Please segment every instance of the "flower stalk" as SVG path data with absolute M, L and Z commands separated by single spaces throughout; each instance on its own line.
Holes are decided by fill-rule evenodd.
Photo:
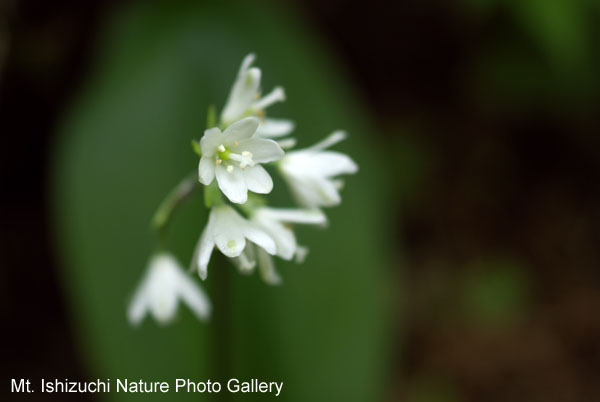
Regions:
M 174 188 L 171 191 L 158 207 L 151 221 L 151 226 L 159 238 L 163 237 L 166 228 L 171 219 L 172 215 L 177 208 L 192 195 L 199 186 L 196 174 L 192 173 L 186 177 Z

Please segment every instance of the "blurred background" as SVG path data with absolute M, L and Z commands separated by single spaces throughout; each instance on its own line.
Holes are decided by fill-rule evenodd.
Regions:
M 593 0 L 443 0 L 353 3 L 339 1 L 195 3 L 164 5 L 120 1 L 5 1 L 0 3 L 0 103 L 3 183 L 2 279 L 5 392 L 10 378 L 58 378 L 81 379 L 182 375 L 201 379 L 214 375 L 211 361 L 227 360 L 220 373 L 280 379 L 287 384 L 283 399 L 415 401 L 600 401 L 600 50 L 600 2 Z M 279 266 L 286 283 L 274 292 L 255 279 L 236 279 L 226 294 L 234 294 L 232 305 L 210 325 L 198 325 L 186 312 L 174 328 L 161 330 L 148 321 L 140 333 L 128 329 L 122 312 L 152 248 L 146 224 L 161 197 L 196 163 L 187 139 L 200 136 L 209 102 L 222 105 L 241 58 L 256 50 L 267 90 L 279 83 L 287 88 L 288 103 L 273 108 L 272 116 L 296 119 L 301 146 L 309 145 L 335 128 L 348 128 L 352 139 L 339 147 L 360 162 L 361 174 L 348 179 L 342 207 L 331 211 L 332 228 L 324 233 L 301 229 L 299 235 L 312 251 L 305 268 Z M 186 211 L 173 228 L 173 249 L 186 262 L 205 218 Z M 217 347 L 208 333 L 212 324 L 234 334 Z M 126 400 L 128 395 L 78 395 L 77 400 Z M 7 400 L 51 400 L 54 396 L 9 394 Z M 167 342 L 181 344 L 172 351 Z

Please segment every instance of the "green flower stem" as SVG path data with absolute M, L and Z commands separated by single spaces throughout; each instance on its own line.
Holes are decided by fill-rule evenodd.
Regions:
M 218 256 L 213 262 L 211 290 L 212 290 L 213 308 L 212 321 L 210 329 L 211 342 L 210 359 L 211 365 L 210 372 L 218 381 L 225 382 L 232 376 L 232 341 L 231 337 L 232 329 L 232 309 L 231 304 L 232 270 L 230 264 L 222 256 Z M 218 395 L 217 400 L 221 402 L 227 402 L 231 400 L 229 392 L 223 392 Z
M 152 228 L 161 239 L 174 211 L 187 199 L 188 199 L 199 186 L 197 177 L 197 173 L 194 172 L 182 180 L 167 196 L 162 202 L 152 218 L 151 225 Z
M 204 186 L 204 198 L 205 206 L 210 209 L 213 206 L 217 206 L 224 205 L 224 203 L 221 192 L 218 187 L 218 185 L 215 178 L 209 186 Z
M 231 375 L 231 313 L 231 275 L 229 263 L 223 258 L 218 257 L 213 259 L 211 272 L 213 277 L 211 288 L 214 308 L 212 316 L 212 323 L 210 327 L 211 346 L 210 357 L 211 371 L 219 381 L 226 381 Z M 209 186 L 203 186 L 205 206 L 210 209 L 214 206 L 218 206 L 226 204 L 215 178 Z M 215 107 L 211 105 L 207 113 L 207 129 L 217 126 L 217 112 Z M 217 397 L 217 401 L 226 402 L 231 400 L 229 392 L 222 392 Z M 193 145 L 196 153 L 201 156 L 201 150 L 198 143 Z M 225 130 L 222 121 L 219 129 Z

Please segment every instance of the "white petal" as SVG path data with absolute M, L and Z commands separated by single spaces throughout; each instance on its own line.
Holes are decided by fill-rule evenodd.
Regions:
M 286 179 L 294 195 L 299 203 L 307 207 L 331 206 L 339 204 L 341 202 L 341 198 L 333 183 L 326 178 L 310 176 L 310 177 L 293 175 L 287 175 Z
M 277 250 L 276 245 L 273 239 L 266 233 L 262 230 L 252 226 L 248 226 L 244 228 L 244 236 L 250 241 L 254 243 L 259 246 L 270 254 L 275 254 Z
M 278 160 L 284 156 L 284 152 L 279 145 L 274 140 L 256 138 L 253 138 L 238 142 L 240 151 L 247 151 L 251 153 L 254 161 L 258 163 L 266 163 Z
M 279 165 L 279 166 L 283 174 L 303 176 L 310 175 L 320 175 L 320 172 L 312 167 L 312 159 L 316 153 L 303 150 L 298 151 L 293 151 L 286 154 Z
M 148 302 L 147 293 L 145 286 L 146 284 L 144 279 L 138 287 L 129 305 L 127 312 L 128 321 L 129 321 L 131 325 L 139 325 L 147 312 L 149 304 Z
M 189 307 L 200 320 L 206 320 L 210 315 L 211 309 L 211 305 L 209 300 L 201 288 L 189 276 L 178 270 L 178 290 L 181 298 Z
M 237 142 L 240 142 L 249 138 L 253 136 L 256 132 L 258 128 L 259 124 L 259 120 L 254 117 L 247 117 L 237 121 L 229 126 L 225 130 L 223 134 L 224 138 L 224 145 L 231 147 Z
M 248 190 L 258 193 L 263 194 L 267 194 L 271 192 L 273 188 L 273 183 L 272 179 L 268 173 L 263 167 L 259 165 L 252 166 L 254 167 L 249 167 L 242 171 Z
M 240 231 L 232 230 L 223 232 L 216 235 L 215 240 L 217 246 L 222 253 L 226 256 L 231 258 L 239 256 L 242 252 L 245 246 L 245 241 L 244 237 Z
M 277 255 L 286 260 L 291 260 L 294 254 L 296 247 L 296 240 L 293 231 L 287 228 L 280 223 L 274 220 L 263 220 L 262 225 L 269 235 L 275 240 L 277 251 Z
M 321 151 L 347 138 L 347 132 L 340 130 L 334 132 L 318 143 L 306 149 L 308 150 L 313 151 Z
M 259 111 L 264 109 L 268 107 L 274 103 L 284 101 L 286 97 L 284 89 L 281 87 L 276 87 L 269 93 L 262 97 L 251 105 L 251 109 L 254 111 Z
M 256 259 L 254 256 L 254 246 L 251 244 L 246 244 L 246 246 L 240 255 L 240 256 L 232 259 L 238 267 L 242 274 L 247 274 L 251 273 L 256 265 Z
M 260 125 L 256 135 L 267 138 L 272 138 L 284 136 L 290 133 L 294 130 L 295 126 L 294 122 L 284 119 L 278 119 L 266 118 Z
M 336 188 L 334 183 L 328 179 L 322 178 L 315 178 L 312 182 L 314 190 L 319 194 L 323 206 L 332 206 L 337 205 L 341 203 L 341 198 L 339 193 Z
M 254 53 L 249 53 L 249 54 L 245 56 L 238 72 L 238 77 L 243 75 L 245 71 L 249 69 L 250 66 L 254 61 L 256 57 Z
M 214 156 L 216 152 L 216 149 L 224 140 L 223 134 L 218 127 L 215 127 L 205 130 L 203 137 L 200 140 L 200 145 L 203 157 L 205 156 L 208 157 Z
M 344 185 L 344 180 L 342 179 L 335 179 L 331 180 L 332 183 L 336 189 L 337 190 L 339 191 L 343 189 Z
M 223 206 L 215 209 L 215 219 L 213 233 L 215 243 L 221 252 L 229 258 L 237 257 L 241 254 L 246 244 L 244 236 L 243 226 L 245 225 L 244 219 L 229 206 Z
M 352 174 L 358 172 L 358 166 L 351 158 L 344 154 L 338 152 L 328 151 L 316 153 L 311 159 L 312 161 L 312 167 L 316 170 L 320 172 L 322 176 L 331 177 L 341 174 Z
M 263 280 L 267 283 L 271 285 L 279 285 L 282 281 L 275 269 L 272 257 L 263 250 L 258 248 L 257 253 L 259 267 L 259 271 Z
M 313 189 L 309 184 L 309 180 L 302 176 L 297 176 L 290 174 L 281 168 L 281 171 L 295 199 L 300 205 L 308 207 L 317 207 L 321 206 L 321 197 Z
M 324 213 L 318 209 L 295 209 L 273 208 L 263 207 L 256 212 L 260 214 L 265 214 L 266 217 L 280 221 L 293 223 L 316 224 L 326 224 L 327 219 Z
M 216 165 L 216 177 L 219 187 L 231 202 L 242 204 L 247 201 L 247 189 L 246 182 L 242 173 L 242 170 L 238 167 L 234 167 L 231 173 L 227 171 L 226 167 L 222 165 Z
M 308 248 L 303 246 L 297 245 L 295 253 L 296 255 L 295 262 L 299 264 L 303 263 L 309 251 L 309 249 Z
M 177 267 L 171 265 L 172 261 L 171 257 L 160 256 L 156 258 L 156 265 L 150 268 L 153 272 L 150 273 L 151 277 L 148 290 L 149 294 L 150 309 L 155 319 L 160 323 L 165 324 L 170 322 L 174 317 L 177 310 L 178 301 L 177 296 L 177 279 L 174 273 Z
M 284 149 L 288 149 L 293 148 L 296 144 L 297 142 L 295 138 L 291 137 L 289 137 L 289 138 L 277 140 L 277 142 L 283 150 Z
M 199 179 L 200 182 L 205 185 L 209 185 L 213 181 L 215 174 L 215 160 L 211 157 L 203 155 L 200 160 L 198 169 Z
M 232 259 L 236 264 L 238 266 L 239 270 L 242 274 L 247 274 L 251 273 L 254 269 L 256 265 L 256 259 L 254 253 L 254 245 L 250 243 L 251 244 L 247 244 L 240 256 Z
M 250 108 L 254 101 L 260 87 L 261 73 L 260 69 L 256 68 L 251 68 L 244 71 L 240 70 L 240 73 L 235 81 L 225 106 L 222 112 L 221 117 L 222 121 L 227 124 L 235 121 L 241 117 Z
M 195 255 L 193 258 L 198 267 L 198 273 L 201 279 L 205 280 L 207 276 L 207 267 L 210 260 L 211 255 L 215 245 L 214 241 L 212 238 L 212 234 L 210 231 L 210 219 L 209 223 L 204 230 L 200 238 L 196 247 Z

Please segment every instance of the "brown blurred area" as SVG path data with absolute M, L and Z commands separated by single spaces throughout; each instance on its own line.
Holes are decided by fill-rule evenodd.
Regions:
M 397 254 L 397 277 L 405 283 L 398 295 L 396 334 L 397 341 L 389 400 L 418 401 L 600 401 L 600 113 L 598 20 L 599 10 L 593 3 L 574 2 L 562 18 L 556 2 L 531 2 L 529 10 L 508 2 L 447 2 L 441 1 L 369 2 L 369 7 L 313 2 L 311 11 L 358 78 L 377 119 L 377 141 L 386 145 L 399 138 L 395 159 L 399 177 L 393 192 L 398 198 Z M 564 63 L 560 53 L 553 53 L 550 33 L 563 29 L 582 53 L 564 54 L 564 58 L 581 57 Z M 544 7 L 558 9 L 557 15 L 547 16 Z
M 595 2 L 574 1 L 574 15 L 545 17 L 543 1 L 522 9 L 515 2 L 415 0 L 392 3 L 379 0 L 358 3 L 309 1 L 292 3 L 293 9 L 327 39 L 364 96 L 363 104 L 374 117 L 373 144 L 380 144 L 387 169 L 397 170 L 397 180 L 388 190 L 396 221 L 390 245 L 395 251 L 390 270 L 398 282 L 393 338 L 395 342 L 389 379 L 389 401 L 501 401 L 546 402 L 600 401 L 600 88 L 599 9 Z M 34 284 L 27 273 L 11 270 L 6 283 L 17 283 L 22 292 L 37 292 L 44 305 L 16 305 L 7 301 L 9 321 L 17 323 L 8 340 L 15 348 L 7 353 L 26 353 L 22 370 L 51 361 L 57 374 L 81 372 L 54 268 L 47 263 L 54 260 L 44 200 L 47 194 L 46 149 L 51 146 L 53 131 L 63 109 L 89 69 L 87 62 L 100 20 L 115 6 L 114 2 L 56 2 L 6 1 L 0 5 L 0 111 L 4 125 L 38 135 L 6 135 L 1 166 L 15 195 L 5 202 L 11 213 L 4 223 L 8 229 L 2 243 L 13 260 L 41 269 Z M 29 318 L 39 317 L 45 340 L 41 342 Z M 38 246 L 34 251 L 23 249 L 26 238 Z M 563 34 L 552 37 L 553 17 Z M 25 168 L 21 155 L 33 162 Z

